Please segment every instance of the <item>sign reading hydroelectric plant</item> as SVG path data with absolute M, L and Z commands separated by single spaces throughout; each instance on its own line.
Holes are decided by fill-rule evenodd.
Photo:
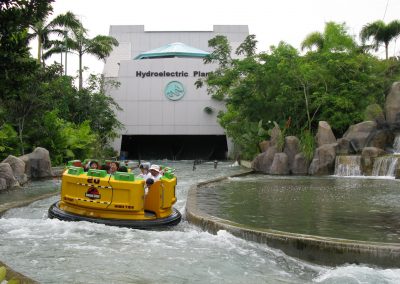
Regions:
M 153 77 L 189 77 L 189 72 L 181 71 L 176 71 L 172 72 L 164 71 L 155 72 L 147 71 L 148 72 L 140 71 L 136 71 L 136 77 L 144 78 Z M 193 78 L 194 77 L 207 77 L 210 72 L 194 71 L 192 73 Z

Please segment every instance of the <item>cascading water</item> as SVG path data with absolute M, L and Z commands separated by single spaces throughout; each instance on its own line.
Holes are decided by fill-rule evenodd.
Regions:
M 360 166 L 361 162 L 361 156 L 357 155 L 353 155 L 351 156 L 338 156 L 336 157 L 335 166 L 335 171 L 334 175 L 339 176 L 361 176 L 361 170 Z
M 372 176 L 378 176 L 395 177 L 395 172 L 397 165 L 398 161 L 398 157 L 394 156 L 382 156 L 384 157 L 380 157 L 376 158 L 374 163 L 372 172 Z
M 393 146 L 394 154 L 400 154 L 400 135 L 396 135 L 395 139 L 394 140 Z
M 393 148 L 394 154 L 392 155 L 385 156 L 379 157 L 375 159 L 372 172 L 372 176 L 382 176 L 394 178 L 395 176 L 395 172 L 398 165 L 398 155 L 400 155 L 400 135 L 396 135 L 396 136 L 393 143 Z

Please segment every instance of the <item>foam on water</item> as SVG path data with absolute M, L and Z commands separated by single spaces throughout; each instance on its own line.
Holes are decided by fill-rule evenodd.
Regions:
M 400 283 L 400 269 L 383 269 L 381 270 L 362 265 L 347 265 L 329 269 L 328 269 L 320 273 L 320 275 L 314 279 L 314 282 L 319 283 Z
M 383 283 L 399 283 L 400 270 L 385 270 L 364 266 L 345 266 L 334 268 L 315 265 L 287 256 L 280 251 L 261 244 L 246 241 L 235 237 L 225 231 L 219 231 L 216 236 L 203 231 L 184 220 L 176 227 L 163 231 L 147 231 L 113 227 L 85 222 L 68 222 L 46 219 L 47 209 L 58 197 L 32 203 L 28 206 L 9 210 L 0 220 L 0 259 L 18 271 L 42 283 L 230 283 L 309 283 L 313 281 L 320 283 L 342 283 L 352 278 L 343 278 L 347 275 L 354 275 L 360 279 L 365 279 L 365 283 L 376 283 L 378 278 Z M 212 163 L 198 165 L 196 171 L 192 171 L 191 163 L 175 163 L 178 174 L 177 196 L 180 200 L 177 207 L 183 214 L 186 201 L 186 196 L 190 186 L 199 181 L 227 174 L 227 168 L 231 173 L 236 171 L 226 163 L 219 163 L 217 171 L 212 167 Z M 367 273 L 371 277 L 363 277 Z

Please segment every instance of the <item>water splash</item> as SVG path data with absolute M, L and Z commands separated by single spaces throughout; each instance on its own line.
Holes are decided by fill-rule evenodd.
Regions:
M 400 154 L 400 135 L 397 135 L 394 140 L 393 147 L 394 153 L 396 154 Z
M 354 155 L 350 156 L 338 156 L 336 157 L 335 166 L 335 171 L 334 175 L 339 176 L 360 176 L 362 175 L 361 170 L 360 163 L 361 165 L 361 156 L 357 155 Z
M 372 175 L 374 176 L 378 176 L 395 177 L 395 171 L 397 167 L 398 159 L 398 157 L 394 156 L 382 156 L 384 157 L 380 157 L 376 158 L 373 166 Z

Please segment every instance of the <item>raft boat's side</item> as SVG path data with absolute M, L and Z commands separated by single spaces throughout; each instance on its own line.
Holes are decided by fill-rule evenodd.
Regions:
M 156 219 L 138 220 L 131 220 L 95 218 L 88 217 L 74 214 L 65 211 L 60 209 L 59 205 L 61 201 L 57 201 L 49 207 L 48 214 L 49 218 L 54 218 L 65 221 L 86 221 L 101 224 L 113 226 L 125 227 L 137 229 L 152 229 L 171 226 L 177 225 L 181 220 L 181 213 L 177 209 L 173 208 L 173 213 L 167 217 L 163 218 Z
M 49 218 L 55 218 L 68 221 L 87 221 L 109 225 L 120 226 L 135 228 L 151 228 L 174 225 L 178 224 L 181 219 L 181 213 L 172 207 L 176 200 L 175 194 L 176 180 L 175 176 L 164 177 L 152 185 L 146 198 L 144 192 L 144 180 L 140 179 L 135 179 L 133 173 L 126 173 L 118 172 L 114 175 L 108 175 L 105 171 L 99 170 L 90 170 L 86 173 L 80 167 L 70 167 L 62 176 L 61 200 L 53 204 L 49 209 L 48 214 Z

